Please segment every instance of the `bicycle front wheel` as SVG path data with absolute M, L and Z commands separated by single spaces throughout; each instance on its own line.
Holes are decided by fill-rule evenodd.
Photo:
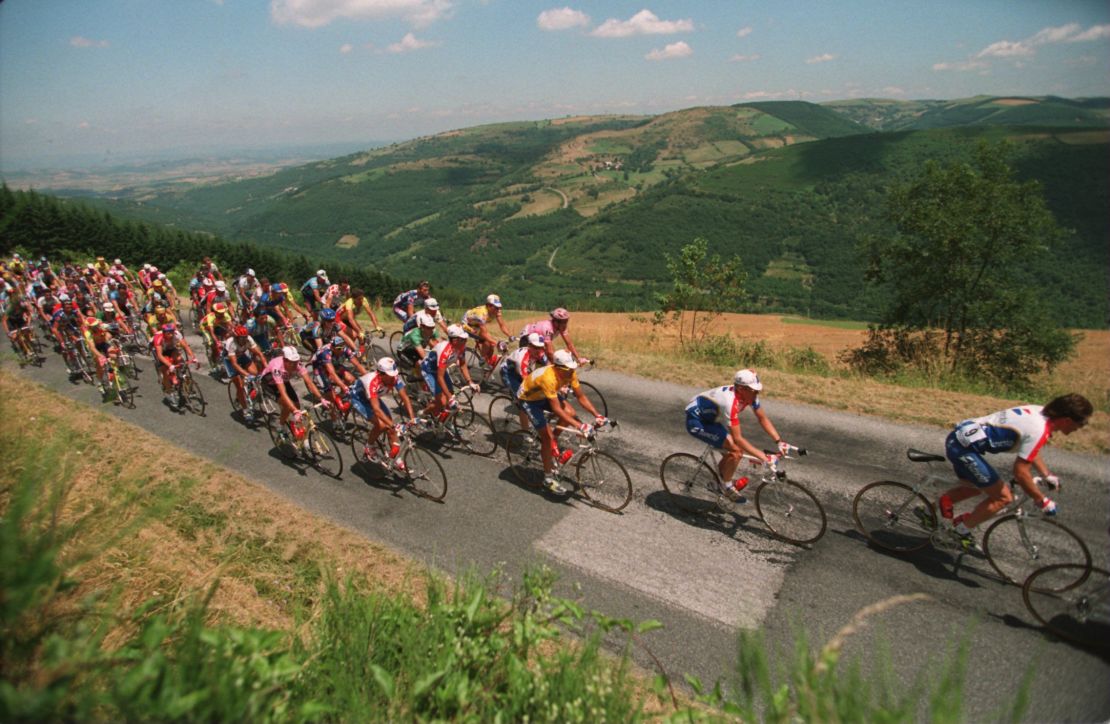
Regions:
M 529 431 L 519 430 L 507 437 L 505 444 L 506 453 L 510 469 L 515 477 L 523 484 L 538 487 L 542 485 L 544 477 L 544 470 L 540 448 L 541 442 Z
M 338 445 L 334 442 L 324 433 L 316 428 L 307 433 L 307 448 L 310 464 L 320 472 L 329 477 L 338 479 L 343 471 L 344 463 Z
M 719 476 L 707 463 L 695 456 L 687 453 L 674 453 L 664 460 L 660 468 L 660 477 L 664 488 L 674 504 L 686 511 L 699 514 L 707 513 L 717 508 L 720 495 Z
M 232 414 L 234 417 L 236 413 L 242 413 L 243 409 L 239 401 L 237 385 L 232 380 L 231 383 L 226 386 L 229 400 L 232 410 Z M 245 389 L 243 394 L 246 394 Z
M 280 415 L 275 413 L 267 416 L 266 421 L 268 431 L 272 442 L 281 457 L 287 460 L 292 460 L 298 457 L 298 451 L 297 446 L 293 443 L 285 426 L 280 420 Z
M 113 374 L 114 378 L 113 382 L 117 398 L 121 406 L 131 409 L 135 408 L 134 393 L 134 388 L 132 387 L 131 380 L 126 367 L 116 367 Z
M 1092 561 L 1089 550 L 1079 537 L 1069 529 L 1054 521 L 1035 515 L 1007 515 L 994 522 L 988 529 L 983 539 L 983 550 L 989 562 L 1004 580 L 1015 585 L 1022 585 L 1037 569 L 1056 564 L 1076 564 L 1090 568 Z
M 632 498 L 632 485 L 629 475 L 621 463 L 607 453 L 595 451 L 579 459 L 575 470 L 578 488 L 587 499 L 597 507 L 615 513 L 626 507 Z
M 395 360 L 399 359 L 400 344 L 404 334 L 403 330 L 395 330 L 390 336 L 388 342 L 390 354 Z
M 403 460 L 406 468 L 405 475 L 409 484 L 419 495 L 434 501 L 442 501 L 447 494 L 447 480 L 446 475 L 441 465 L 431 453 L 418 447 L 412 446 L 404 453 Z
M 1100 568 L 1090 568 L 1077 564 L 1054 564 L 1037 570 L 1024 581 L 1022 592 L 1025 605 L 1037 620 L 1056 636 L 1081 645 L 1110 645 L 1110 572 Z
M 867 485 L 858 492 L 853 502 L 852 513 L 858 530 L 873 544 L 880 548 L 897 553 L 905 553 L 922 549 L 930 543 L 931 537 L 937 526 L 937 517 L 932 505 L 925 497 L 906 484 L 890 481 L 879 481 Z
M 762 483 L 755 491 L 755 504 L 758 514 L 774 535 L 784 541 L 798 545 L 806 545 L 814 543 L 822 537 L 826 531 L 827 521 L 823 507 L 814 495 L 805 487 L 789 479 L 775 479 Z
M 182 381 L 182 395 L 185 406 L 192 412 L 200 416 L 205 416 L 206 402 L 203 393 L 193 377 L 190 375 Z
M 355 464 L 359 465 L 370 479 L 379 479 L 384 478 L 387 472 L 386 462 L 388 458 L 383 438 L 388 438 L 385 434 L 380 434 L 372 446 L 369 442 L 370 428 L 362 426 L 354 427 L 351 437 L 351 447 Z

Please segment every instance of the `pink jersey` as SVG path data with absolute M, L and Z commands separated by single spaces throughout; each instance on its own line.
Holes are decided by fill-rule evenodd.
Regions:
M 520 337 L 523 338 L 532 333 L 538 334 L 543 338 L 545 342 L 550 342 L 554 337 L 556 333 L 552 320 L 542 320 L 526 325 L 520 333 Z
M 287 372 L 285 365 L 285 361 L 283 356 L 278 356 L 267 364 L 262 373 L 262 377 L 269 375 L 275 383 L 282 383 L 289 379 L 307 374 L 305 366 L 298 361 L 295 371 L 291 373 Z

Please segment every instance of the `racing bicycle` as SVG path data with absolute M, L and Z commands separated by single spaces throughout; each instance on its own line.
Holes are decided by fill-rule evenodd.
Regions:
M 271 414 L 278 412 L 278 407 L 274 399 L 266 393 L 265 388 L 258 375 L 251 375 L 243 379 L 244 391 L 247 401 L 247 408 L 243 408 L 239 401 L 236 385 L 232 381 L 227 385 L 227 389 L 233 415 L 238 411 L 246 424 L 263 424 Z M 243 413 L 250 412 L 249 418 Z
M 171 384 L 178 409 L 186 409 L 200 416 L 205 416 L 206 400 L 190 369 L 188 362 L 179 362 L 174 364 L 171 373 Z
M 280 422 L 280 413 L 276 412 L 266 417 L 267 427 L 272 441 L 279 454 L 287 460 L 302 460 L 326 476 L 338 479 L 342 475 L 344 463 L 337 444 L 316 426 L 312 415 L 303 410 L 297 409 L 293 414 L 289 426 Z M 321 402 L 313 407 L 325 406 L 329 403 Z
M 747 489 L 754 489 L 755 512 L 775 537 L 792 544 L 805 545 L 815 543 L 825 534 L 828 519 L 821 503 L 810 490 L 787 475 L 785 461 L 794 457 L 807 455 L 807 450 L 790 445 L 787 454 L 764 450 L 769 462 L 765 464 L 753 456 L 746 454 L 742 457 L 758 467 Z M 747 501 L 741 495 L 735 499 L 725 492 L 718 473 L 719 452 L 708 444 L 699 457 L 682 451 L 666 457 L 660 467 L 660 477 L 664 488 L 676 506 L 688 512 L 701 515 L 716 511 L 734 513 L 737 505 Z
M 414 434 L 418 428 L 408 424 L 401 424 L 396 427 L 399 434 L 399 452 L 394 458 L 389 456 L 389 436 L 384 432 L 380 434 L 373 444 L 369 444 L 369 428 L 361 425 L 352 436 L 351 445 L 356 462 L 363 466 L 371 478 L 380 479 L 390 475 L 408 485 L 416 494 L 433 501 L 443 501 L 447 492 L 447 478 L 442 466 L 432 453 L 416 445 Z
M 906 553 L 920 550 L 931 544 L 939 549 L 964 550 L 960 540 L 951 525 L 943 525 L 933 502 L 922 493 L 935 484 L 951 487 L 952 477 L 933 472 L 933 464 L 948 464 L 945 457 L 909 448 L 907 455 L 909 460 L 930 466 L 915 485 L 892 481 L 877 481 L 864 486 L 856 495 L 851 508 L 857 529 L 877 547 L 896 553 Z M 1036 569 L 1052 564 L 1075 564 L 1091 567 L 1091 555 L 1083 541 L 1067 527 L 1034 511 L 1027 495 L 1017 486 L 1013 501 L 997 514 L 983 536 L 981 552 L 1004 581 L 1021 586 Z

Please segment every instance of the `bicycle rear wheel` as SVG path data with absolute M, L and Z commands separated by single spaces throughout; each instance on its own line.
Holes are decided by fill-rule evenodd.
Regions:
M 384 478 L 389 469 L 384 461 L 388 460 L 387 450 L 383 441 L 387 436 L 383 434 L 379 435 L 372 446 L 369 442 L 369 428 L 360 426 L 355 428 L 351 436 L 351 448 L 355 464 L 359 465 L 369 478 L 376 479 Z
M 447 477 L 441 465 L 431 453 L 418 447 L 412 446 L 404 453 L 403 460 L 406 468 L 405 475 L 408 483 L 419 495 L 434 501 L 442 501 L 447 494 Z
M 342 474 L 344 465 L 342 456 L 339 447 L 329 436 L 319 429 L 312 429 L 307 434 L 307 448 L 310 464 L 320 472 L 327 476 L 338 479 Z
M 229 400 L 232 410 L 233 417 L 237 413 L 242 414 L 243 408 L 239 401 L 237 387 L 233 380 L 226 386 Z M 244 394 L 246 394 L 246 390 L 244 390 Z
M 402 330 L 395 330 L 390 336 L 388 340 L 388 346 L 390 351 L 390 355 L 396 360 L 399 358 L 400 346 L 404 333 Z
M 1058 637 L 1085 646 L 1110 646 L 1110 572 L 1100 568 L 1090 568 L 1077 564 L 1054 564 L 1037 570 L 1025 580 L 1022 590 L 1023 600 L 1027 608 L 1040 623 Z
M 275 413 L 267 416 L 266 421 L 268 431 L 272 442 L 281 457 L 287 460 L 292 460 L 298 458 L 298 451 L 296 446 L 290 438 L 286 426 L 281 423 L 279 414 Z
M 821 538 L 826 531 L 827 521 L 823 508 L 815 496 L 805 487 L 788 479 L 773 479 L 762 483 L 756 490 L 754 499 L 757 512 L 775 536 L 789 543 L 800 545 L 812 544 Z
M 1090 552 L 1080 538 L 1068 528 L 1054 521 L 1035 515 L 1007 515 L 994 522 L 988 529 L 983 539 L 983 550 L 989 562 L 1004 580 L 1015 585 L 1022 585 L 1037 569 L 1056 564 L 1076 564 L 1090 568 L 1092 564 Z
M 594 505 L 610 512 L 616 513 L 626 507 L 632 498 L 632 483 L 627 471 L 622 464 L 610 455 L 599 451 L 594 451 L 580 458 L 576 466 L 575 472 L 579 491 Z
M 467 367 L 471 380 L 481 383 L 484 379 L 485 375 L 485 369 L 484 362 L 480 354 L 476 350 L 471 347 L 467 347 L 464 353 L 464 361 Z
M 541 443 L 531 431 L 518 430 L 507 437 L 505 444 L 506 453 L 510 469 L 515 477 L 523 484 L 538 487 L 542 485 L 544 477 L 544 472 L 540 447 Z
M 486 419 L 480 415 L 475 414 L 473 422 L 469 427 L 457 429 L 461 445 L 467 452 L 484 457 L 488 457 L 494 454 L 498 446 L 498 442 L 496 434 Z
M 865 486 L 857 493 L 852 506 L 852 513 L 858 530 L 873 544 L 880 548 L 897 553 L 904 553 L 919 550 L 928 545 L 937 526 L 937 517 L 932 505 L 925 497 L 906 484 L 890 481 L 878 481 Z
M 672 502 L 680 508 L 689 512 L 700 514 L 708 513 L 718 508 L 719 490 L 719 476 L 709 465 L 692 454 L 684 453 L 674 453 L 664 460 L 660 468 L 660 476 L 663 486 Z

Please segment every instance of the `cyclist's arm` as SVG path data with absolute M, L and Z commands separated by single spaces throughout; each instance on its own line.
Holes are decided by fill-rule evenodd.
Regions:
M 767 457 L 762 451 L 743 437 L 739 424 L 730 426 L 730 438 L 742 451 L 763 462 L 767 462 Z
M 770 418 L 766 415 L 762 409 L 754 409 L 753 411 L 762 428 L 772 439 L 776 445 L 782 440 Z
M 566 348 L 576 359 L 580 359 L 580 355 L 578 353 L 571 340 L 569 334 L 565 331 L 559 332 Z M 553 354 L 553 346 L 549 342 L 546 346 L 550 348 L 548 351 L 549 352 L 549 356 Z
M 352 355 L 347 359 L 355 368 L 359 376 L 365 375 L 368 371 L 365 366 L 361 363 L 357 357 Z
M 573 411 L 571 407 L 565 404 L 557 397 L 548 397 L 549 405 L 553 413 L 562 425 L 576 430 L 581 423 L 573 417 Z
M 592 414 L 595 418 L 602 417 L 590 401 L 582 389 L 577 386 L 573 386 L 572 389 L 577 400 L 582 407 L 588 412 Z
M 312 379 L 311 375 L 306 369 L 300 376 L 309 392 L 312 395 L 319 400 L 323 399 L 323 395 Z
M 1013 468 L 1014 480 L 1030 498 L 1040 505 L 1046 497 L 1038 488 L 1033 479 L 1031 470 L 1036 464 L 1037 460 L 1030 462 L 1020 457 L 1016 457 Z
M 502 315 L 499 313 L 496 318 L 498 325 L 500 329 L 507 338 L 512 336 L 510 332 L 507 327 Z
M 365 310 L 374 326 L 375 329 L 379 329 L 381 328 L 377 318 L 368 300 L 364 297 L 362 306 Z
M 186 362 L 195 361 L 196 357 L 191 348 L 185 340 L 181 339 L 179 343 L 181 347 L 186 353 Z
M 341 390 L 345 393 L 347 390 L 347 386 L 337 373 L 333 364 L 329 362 L 325 366 L 325 374 L 327 378 Z

